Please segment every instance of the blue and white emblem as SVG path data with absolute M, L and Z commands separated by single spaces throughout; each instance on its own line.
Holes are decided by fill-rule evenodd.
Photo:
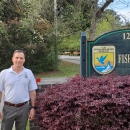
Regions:
M 25 74 L 24 77 L 27 78 L 28 78 L 28 74 Z
M 92 49 L 92 63 L 94 70 L 98 73 L 104 75 L 102 74 L 107 74 L 111 72 L 112 72 L 115 67 L 115 47 L 113 46 L 94 46 Z

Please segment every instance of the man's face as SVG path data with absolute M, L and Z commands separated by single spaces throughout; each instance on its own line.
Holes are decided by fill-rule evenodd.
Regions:
M 18 67 L 24 66 L 23 65 L 25 61 L 25 57 L 23 53 L 21 52 L 18 52 L 14 53 L 14 54 L 12 58 L 13 65 L 14 65 Z

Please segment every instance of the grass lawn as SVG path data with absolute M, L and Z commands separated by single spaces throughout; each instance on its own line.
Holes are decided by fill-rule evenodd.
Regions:
M 58 66 L 58 70 L 54 71 L 46 72 L 35 74 L 35 77 L 38 78 L 38 77 L 41 78 L 56 77 L 61 77 L 76 76 L 78 74 L 80 74 L 80 65 L 75 64 L 63 61 L 61 61 Z
M 26 128 L 26 130 L 30 130 L 29 124 L 29 120 L 28 120 Z

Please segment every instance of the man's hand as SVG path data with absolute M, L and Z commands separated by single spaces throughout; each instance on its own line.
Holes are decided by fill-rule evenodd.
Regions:
M 0 120 L 4 119 L 3 118 L 1 111 L 0 114 Z
M 31 108 L 29 115 L 29 117 L 30 121 L 34 119 L 35 115 L 35 109 L 33 108 Z

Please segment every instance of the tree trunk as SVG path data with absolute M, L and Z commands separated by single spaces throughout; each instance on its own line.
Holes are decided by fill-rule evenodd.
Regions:
M 106 0 L 106 1 L 102 7 L 98 10 L 98 1 L 100 0 L 95 0 L 93 8 L 95 8 L 93 10 L 94 14 L 93 12 L 93 18 L 91 27 L 89 31 L 89 38 L 88 39 L 89 41 L 93 41 L 95 39 L 96 27 L 97 20 L 101 17 L 101 15 L 105 8 L 107 8 L 110 4 L 110 3 L 114 1 L 115 0 Z
M 97 18 L 96 17 L 98 5 L 98 0 L 95 0 L 93 7 L 94 8 L 93 11 L 93 16 L 92 23 L 89 33 L 89 40 L 91 41 L 95 39 L 96 26 Z

